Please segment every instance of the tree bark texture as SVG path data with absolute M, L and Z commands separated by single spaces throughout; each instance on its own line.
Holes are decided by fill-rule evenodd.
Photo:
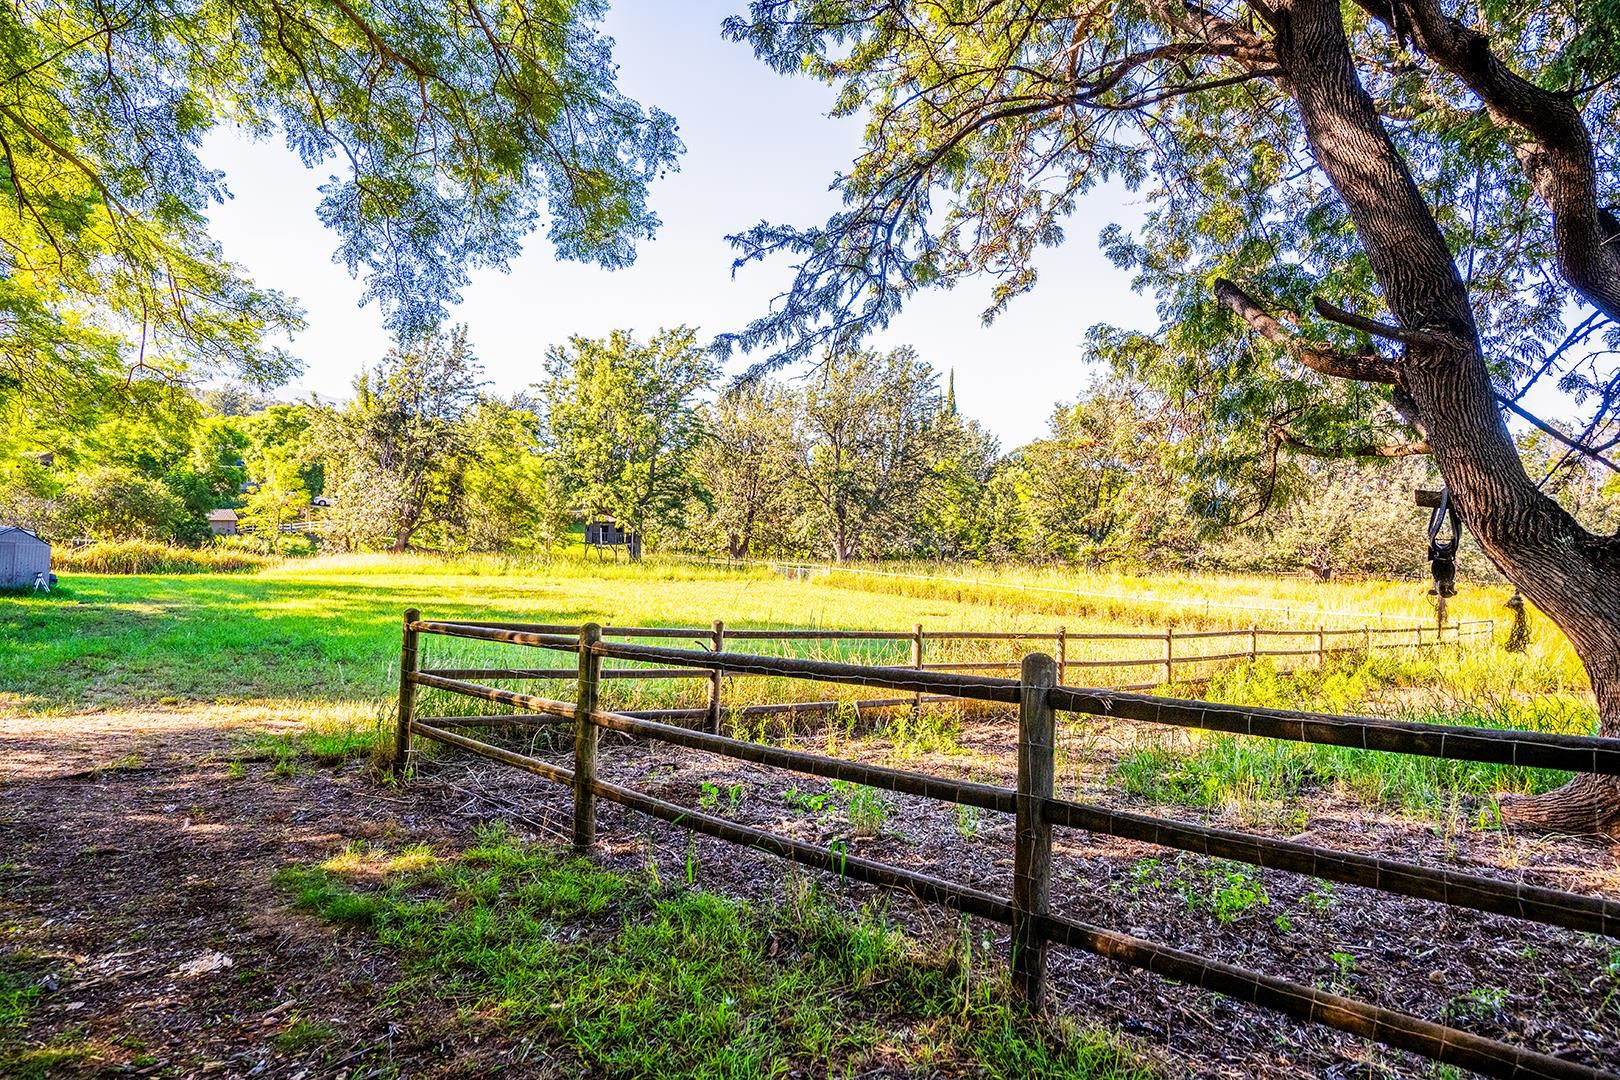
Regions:
M 1499 409 L 1463 281 L 1445 239 L 1355 70 L 1338 0 L 1292 0 L 1269 13 L 1285 87 L 1294 100 L 1315 157 L 1347 207 L 1388 305 L 1407 338 L 1404 357 L 1391 373 L 1398 401 L 1427 441 L 1464 520 L 1494 564 L 1568 635 L 1591 677 L 1604 735 L 1620 736 L 1620 542 L 1590 534 L 1529 480 Z M 1570 832 L 1612 831 L 1620 826 L 1620 785 L 1608 778 L 1582 777 L 1556 792 L 1535 798 L 1503 799 L 1504 817 L 1512 823 Z M 1592 231 L 1567 209 L 1559 229 L 1583 243 Z M 1563 159 L 1561 183 L 1580 185 L 1579 168 Z M 1560 115 L 1551 126 L 1568 134 L 1569 119 Z M 1620 282 L 1614 278 L 1594 289 L 1599 296 Z M 1570 251 L 1565 262 L 1593 257 Z

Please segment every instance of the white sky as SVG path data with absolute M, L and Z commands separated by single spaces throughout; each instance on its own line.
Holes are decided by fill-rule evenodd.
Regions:
M 624 326 L 644 336 L 663 326 L 691 323 L 706 336 L 743 328 L 789 282 L 785 265 L 747 268 L 733 281 L 725 235 L 764 219 L 801 225 L 821 223 L 838 204 L 827 188 L 836 170 L 847 168 L 858 146 L 859 124 L 826 118 L 831 93 L 818 83 L 779 76 L 719 34 L 721 19 L 744 6 L 743 0 L 695 0 L 677 5 L 648 0 L 616 0 L 605 28 L 617 41 L 621 88 L 630 96 L 674 114 L 687 147 L 678 172 L 653 186 L 649 202 L 665 223 L 654 241 L 642 246 L 635 266 L 614 272 L 556 259 L 542 236 L 532 234 L 510 273 L 480 272 L 451 318 L 464 323 L 496 389 L 510 393 L 537 380 L 546 347 L 576 333 L 597 337 Z M 960 406 L 995 431 L 1008 449 L 1039 434 L 1055 402 L 1074 398 L 1091 377 L 1079 358 L 1083 333 L 1096 322 L 1153 327 L 1151 299 L 1131 294 L 1127 279 L 1097 251 L 1096 234 L 1111 221 L 1132 222 L 1139 213 L 1118 190 L 1092 196 L 1068 229 L 1069 242 L 1042 258 L 1042 284 L 986 329 L 980 323 L 991 281 L 918 297 L 874 344 L 913 344 L 942 375 L 954 367 Z M 309 171 L 281 143 L 256 143 L 222 130 L 204 148 L 208 164 L 225 170 L 234 199 L 212 213 L 215 238 L 262 285 L 282 289 L 304 304 L 309 326 L 291 345 L 306 362 L 306 374 L 282 396 L 313 391 L 325 397 L 346 397 L 356 370 L 380 357 L 390 343 L 376 306 L 356 307 L 362 286 L 331 260 L 336 238 L 315 219 L 316 189 L 332 169 Z M 749 361 L 733 357 L 733 371 Z

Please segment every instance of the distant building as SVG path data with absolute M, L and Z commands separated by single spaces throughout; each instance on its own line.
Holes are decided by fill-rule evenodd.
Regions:
M 224 508 L 211 511 L 207 514 L 207 520 L 212 533 L 217 536 L 232 536 L 238 534 L 238 517 L 236 511 L 228 508 Z
M 40 580 L 50 582 L 51 546 L 31 531 L 16 527 L 0 526 L 0 587 L 30 587 Z
M 587 522 L 585 529 L 585 541 L 588 546 L 613 549 L 616 555 L 619 548 L 625 548 L 632 559 L 640 559 L 642 551 L 642 543 L 640 535 L 612 520 Z

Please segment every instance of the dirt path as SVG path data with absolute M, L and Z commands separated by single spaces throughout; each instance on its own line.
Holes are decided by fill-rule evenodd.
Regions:
M 369 940 L 291 912 L 272 878 L 281 867 L 324 859 L 355 839 L 459 845 L 478 821 L 499 817 L 541 837 L 559 832 L 567 820 L 567 794 L 525 775 L 458 758 L 424 760 L 418 781 L 402 793 L 375 783 L 358 762 L 276 778 L 268 763 L 237 761 L 241 721 L 176 710 L 0 720 L 0 965 L 43 989 L 24 1036 L 26 1066 L 38 1075 L 384 1076 L 547 1075 L 546 1062 L 512 1063 L 517 1047 L 467 1031 L 451 1014 L 392 1011 L 382 1001 L 400 972 Z M 1208 867 L 1134 845 L 1076 834 L 1062 838 L 1055 906 L 1088 919 L 1611 1068 L 1620 1068 L 1613 942 L 1342 889 L 1327 891 L 1288 875 L 1259 875 L 1266 897 L 1224 922 L 1202 905 L 1226 886 Z M 1432 1070 L 1400 1056 L 1091 958 L 1062 954 L 1053 967 L 1063 1011 L 1120 1029 L 1174 1072 L 1213 1077 L 1432 1076 Z M 1007 823 L 972 820 L 911 799 L 890 798 L 879 837 L 857 837 L 826 786 L 680 752 L 618 745 L 604 753 L 608 776 L 671 799 L 701 802 L 743 820 L 1004 891 L 1011 868 Z M 1308 839 L 1438 861 L 1464 858 L 1566 886 L 1613 891 L 1614 857 L 1605 849 L 1570 844 L 1517 847 L 1494 838 L 1369 817 L 1326 802 L 1311 808 Z M 690 871 L 705 888 L 767 898 L 782 890 L 782 863 L 678 832 L 612 808 L 604 814 L 601 859 L 633 868 L 655 863 L 671 881 Z M 989 780 L 1002 730 L 991 725 L 968 732 L 969 753 L 908 763 Z M 917 933 L 960 933 L 950 916 L 894 898 L 890 909 Z M 258 716 L 252 727 L 285 725 L 288 716 Z M 1005 931 L 977 928 L 999 950 Z

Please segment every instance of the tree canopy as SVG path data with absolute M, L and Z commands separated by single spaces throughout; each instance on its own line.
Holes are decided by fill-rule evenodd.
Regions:
M 987 272 L 996 278 L 987 318 L 1035 284 L 1038 252 L 1064 240 L 1063 222 L 1080 198 L 1112 178 L 1145 195 L 1149 213 L 1140 229 L 1105 232 L 1107 253 L 1159 300 L 1160 327 L 1146 334 L 1096 327 L 1093 350 L 1179 400 L 1211 433 L 1201 470 L 1212 478 L 1210 509 L 1230 518 L 1278 490 L 1278 473 L 1299 453 L 1368 458 L 1431 453 L 1463 518 L 1491 560 L 1569 635 L 1591 676 L 1606 734 L 1620 734 L 1620 537 L 1591 533 L 1526 472 L 1503 410 L 1563 436 L 1522 402 L 1531 385 L 1553 379 L 1588 410 L 1574 442 L 1588 458 L 1614 447 L 1598 436 L 1619 409 L 1620 177 L 1620 11 L 1613 0 L 1514 5 L 1485 0 L 997 0 L 757 0 L 726 29 L 779 71 L 802 72 L 836 86 L 838 114 L 867 113 L 864 147 L 836 183 L 846 205 L 822 226 L 759 225 L 735 237 L 741 263 L 784 255 L 796 261 L 793 281 L 774 310 L 722 344 L 773 350 L 765 366 L 807 356 L 831 341 L 842 347 L 884 323 L 916 292 Z M 1508 809 L 1513 819 L 1571 829 L 1620 827 L 1620 782 L 1582 777 L 1564 792 Z
M 436 326 L 477 267 L 506 268 L 526 234 L 542 222 L 558 256 L 622 267 L 659 222 L 646 203 L 646 184 L 674 166 L 680 147 L 672 118 L 618 93 L 609 41 L 595 29 L 605 7 L 599 0 L 461 0 L 448 4 L 395 4 L 363 0 L 160 0 L 148 3 L 22 2 L 0 9 L 0 245 L 0 394 L 19 391 L 69 405 L 140 376 L 226 371 L 258 385 L 279 384 L 299 368 L 278 339 L 302 326 L 295 300 L 255 285 L 207 234 L 206 210 L 229 195 L 224 178 L 198 156 L 202 138 L 218 126 L 233 125 L 258 138 L 280 138 L 311 168 L 333 169 L 322 188 L 318 216 L 337 236 L 336 259 L 365 279 L 364 299 L 378 302 L 388 328 L 407 341 Z

